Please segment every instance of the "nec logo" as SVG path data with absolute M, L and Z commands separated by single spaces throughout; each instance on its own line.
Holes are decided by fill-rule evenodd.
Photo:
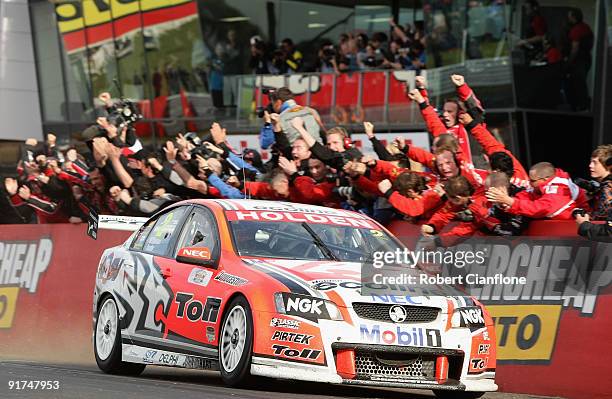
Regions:
M 181 256 L 200 259 L 209 260 L 211 259 L 210 250 L 205 247 L 184 247 L 186 248 L 181 248 L 178 255 Z
M 324 300 L 311 297 L 287 293 L 283 293 L 282 296 L 286 314 L 296 316 L 315 321 L 318 319 L 326 319 L 330 317 L 325 304 Z

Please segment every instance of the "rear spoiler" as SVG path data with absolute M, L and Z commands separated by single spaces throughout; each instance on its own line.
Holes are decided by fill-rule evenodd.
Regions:
M 136 231 L 150 218 L 142 217 L 116 216 L 118 215 L 99 215 L 98 220 L 98 229 L 118 230 L 125 231 Z
M 136 231 L 149 219 L 144 217 L 135 217 L 111 215 L 98 215 L 96 211 L 90 208 L 88 215 L 88 220 L 87 235 L 96 240 L 97 238 L 98 229 L 126 231 Z

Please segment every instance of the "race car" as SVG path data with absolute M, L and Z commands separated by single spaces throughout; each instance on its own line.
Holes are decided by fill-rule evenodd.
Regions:
M 475 398 L 488 391 L 495 391 L 495 333 L 491 317 L 478 301 L 450 287 L 438 287 L 438 291 L 418 291 L 413 286 L 375 283 L 362 276 L 376 252 L 394 252 L 405 249 L 402 243 L 378 223 L 362 214 L 345 210 L 273 201 L 204 199 L 179 202 L 161 211 L 146 221 L 122 244 L 104 251 L 98 266 L 93 301 L 93 344 L 97 365 L 106 373 L 137 375 L 149 364 L 189 368 L 219 370 L 224 382 L 231 386 L 247 384 L 257 376 L 351 385 L 431 389 L 438 397 Z M 424 272 L 414 267 L 394 265 L 405 272 L 417 275 Z

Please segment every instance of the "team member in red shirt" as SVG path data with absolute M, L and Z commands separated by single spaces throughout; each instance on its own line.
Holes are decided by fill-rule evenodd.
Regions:
M 382 180 L 378 185 L 379 192 L 382 192 L 392 206 L 397 210 L 415 222 L 419 219 L 427 219 L 432 216 L 434 212 L 438 210 L 443 203 L 442 199 L 444 192 L 441 188 L 437 186 L 433 188 L 429 187 L 423 175 L 412 172 L 406 171 L 397 176 L 393 183 L 388 179 Z
M 560 169 L 555 169 L 553 165 L 547 162 L 534 164 L 528 173 L 533 190 L 529 192 L 520 192 L 515 197 L 511 197 L 503 190 L 493 187 L 487 191 L 486 196 L 491 202 L 502 204 L 508 213 L 540 219 L 545 218 L 555 220 L 572 220 L 572 211 L 577 208 L 589 209 L 588 200 L 584 189 L 578 187 L 570 178 L 568 174 Z

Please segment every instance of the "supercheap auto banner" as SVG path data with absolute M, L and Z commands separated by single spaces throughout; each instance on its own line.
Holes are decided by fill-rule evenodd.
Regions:
M 96 271 L 99 259 L 104 249 L 119 244 L 129 236 L 129 232 L 100 231 L 97 242 L 86 236 L 86 224 L 74 225 L 41 225 L 3 226 L 0 230 L 0 358 L 43 360 L 58 362 L 75 362 L 92 361 L 91 335 L 92 323 L 92 302 Z
M 508 238 L 483 237 L 460 240 L 445 247 L 427 244 L 418 238 L 417 226 L 400 223 L 391 226 L 390 230 L 413 250 L 411 256 L 418 261 L 420 269 L 427 270 L 431 278 L 395 286 L 387 284 L 388 288 L 403 291 L 403 295 L 414 295 L 413 288 L 419 292 L 430 290 L 432 295 L 440 284 L 452 284 L 485 304 L 496 325 L 497 355 L 497 381 L 502 391 L 520 392 L 574 398 L 602 398 L 612 392 L 612 367 L 605 354 L 612 353 L 612 341 L 608 338 L 612 327 L 612 243 L 591 242 L 576 235 L 576 224 L 572 221 L 564 222 L 542 221 L 534 222 L 525 236 Z M 365 294 L 379 292 L 384 283 L 403 281 L 376 278 L 363 282 Z M 372 271 L 371 276 L 377 273 L 397 278 L 402 275 L 397 272 L 385 273 L 383 267 Z M 369 272 L 362 272 L 362 278 L 368 279 Z

